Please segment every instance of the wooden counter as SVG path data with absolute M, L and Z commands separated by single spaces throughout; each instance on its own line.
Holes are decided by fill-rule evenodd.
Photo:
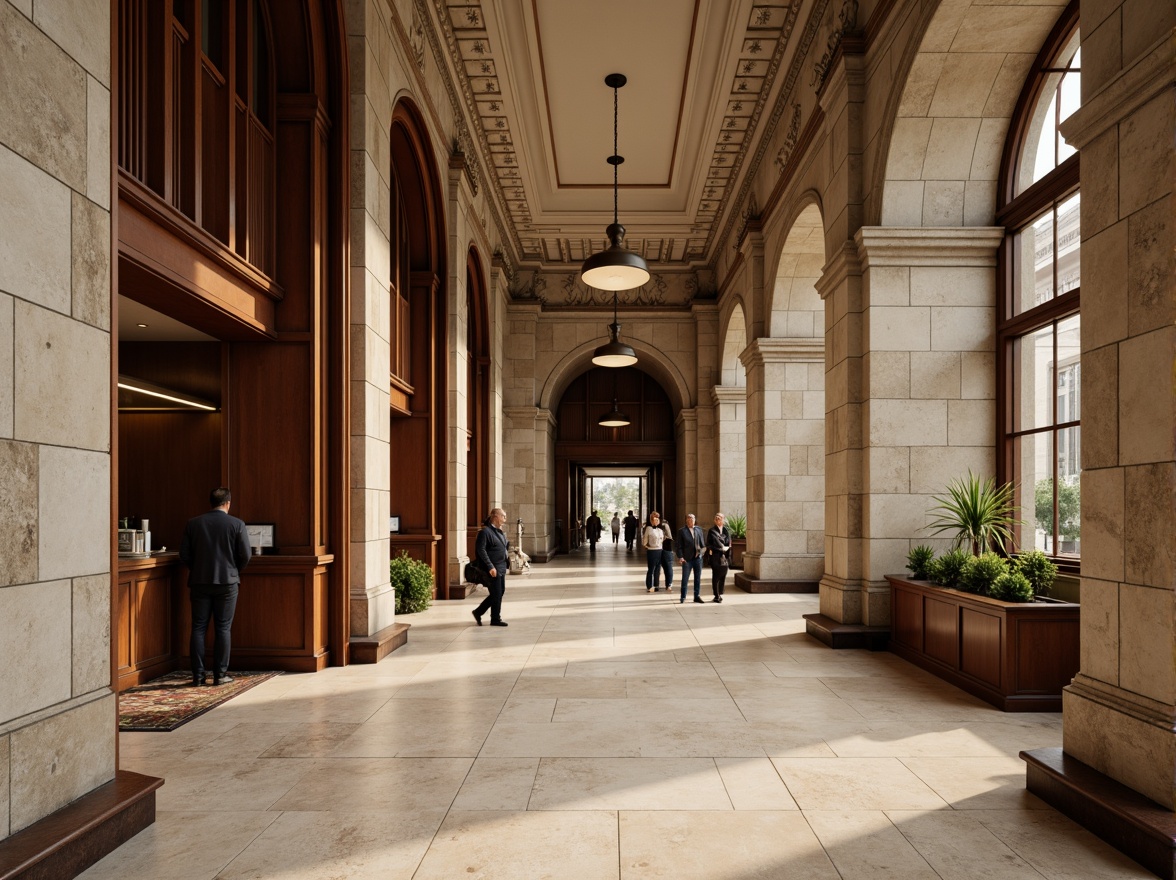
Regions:
M 306 672 L 319 670 L 328 665 L 327 630 L 327 572 L 334 556 L 274 556 L 254 556 L 244 573 L 233 624 L 230 669 L 278 670 Z M 123 690 L 177 669 L 189 669 L 188 648 L 191 619 L 187 590 L 187 572 L 175 553 L 166 553 L 146 559 L 120 559 L 118 574 L 118 690 Z M 214 637 L 211 625 L 206 638 L 206 667 L 210 668 Z

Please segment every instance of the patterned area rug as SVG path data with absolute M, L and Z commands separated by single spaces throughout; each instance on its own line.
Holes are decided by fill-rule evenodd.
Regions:
M 232 682 L 218 686 L 195 687 L 191 685 L 191 672 L 177 671 L 125 691 L 119 695 L 119 729 L 124 732 L 135 731 L 165 732 L 173 730 L 238 695 L 267 680 L 281 674 L 280 672 L 231 672 Z

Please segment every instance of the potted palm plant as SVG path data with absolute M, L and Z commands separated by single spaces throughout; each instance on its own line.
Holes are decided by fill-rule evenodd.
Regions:
M 916 546 L 907 557 L 911 576 L 887 576 L 891 589 L 891 651 L 1006 711 L 1061 711 L 1061 691 L 1078 671 L 1079 605 L 1045 598 L 1057 573 L 1056 566 L 1039 550 L 1007 556 L 1014 543 L 1014 487 L 970 474 L 949 484 L 945 495 L 936 497 L 929 528 L 935 535 L 949 534 L 954 548 L 937 557 L 932 547 Z
M 725 523 L 731 535 L 731 568 L 743 570 L 743 559 L 747 542 L 746 538 L 747 522 L 746 515 L 742 513 L 733 513 L 726 517 Z

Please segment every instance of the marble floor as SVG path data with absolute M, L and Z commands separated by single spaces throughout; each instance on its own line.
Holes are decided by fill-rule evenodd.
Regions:
M 81 876 L 88 880 L 416 878 L 751 880 L 755 878 L 994 878 L 1135 878 L 1150 874 L 1025 791 L 1020 749 L 1061 744 L 1060 714 L 1004 714 L 887 653 L 829 650 L 805 635 L 802 614 L 817 610 L 815 595 L 749 595 L 730 588 L 724 604 L 679 604 L 677 592 L 645 593 L 643 560 L 607 543 L 594 559 L 580 553 L 508 579 L 503 628 L 476 627 L 469 613 L 484 592 L 412 616 L 409 643 L 379 664 L 276 677 L 170 734 L 121 734 L 121 767 L 167 779 L 158 794 L 158 821 Z

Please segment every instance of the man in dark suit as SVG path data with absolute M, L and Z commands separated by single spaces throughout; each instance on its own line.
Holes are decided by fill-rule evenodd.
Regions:
M 591 515 L 586 522 L 586 531 L 587 537 L 590 542 L 590 551 L 594 553 L 596 544 L 601 536 L 603 528 L 602 521 L 598 515 L 597 511 L 593 510 Z
M 705 539 L 701 528 L 697 526 L 694 514 L 687 514 L 684 526 L 678 531 L 675 542 L 675 551 L 682 564 L 682 581 L 680 595 L 680 604 L 685 602 L 689 574 L 693 570 L 694 578 L 694 602 L 703 603 L 700 594 L 700 585 L 702 558 L 705 547 Z
M 189 569 L 189 585 L 192 620 L 190 647 L 193 686 L 205 684 L 204 654 L 205 650 L 205 634 L 211 617 L 215 622 L 215 638 L 213 679 L 216 686 L 233 680 L 227 674 L 230 652 L 230 632 L 239 590 L 240 573 L 250 561 L 251 553 L 246 526 L 242 520 L 228 514 L 232 496 L 229 489 L 221 487 L 210 492 L 211 510 L 188 521 L 179 550 L 180 559 Z
M 490 513 L 476 539 L 475 554 L 482 569 L 488 573 L 489 579 L 487 586 L 489 595 L 483 601 L 472 613 L 478 626 L 482 626 L 482 616 L 488 609 L 491 614 L 490 625 L 504 627 L 508 625 L 501 617 L 501 607 L 505 586 L 505 578 L 509 562 L 509 542 L 502 530 L 507 516 L 501 508 L 494 508 Z

